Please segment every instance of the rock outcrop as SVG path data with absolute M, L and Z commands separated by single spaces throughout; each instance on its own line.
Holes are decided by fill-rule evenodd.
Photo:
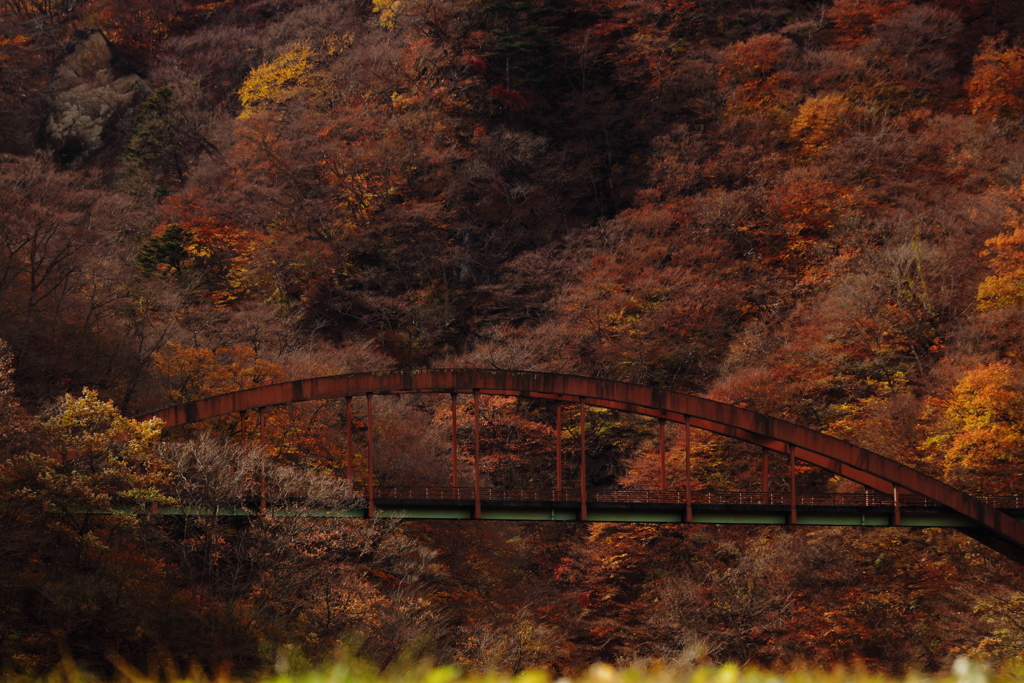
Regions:
M 100 32 L 92 32 L 79 40 L 59 65 L 49 87 L 49 113 L 44 126 L 44 134 L 47 144 L 53 148 L 58 159 L 67 164 L 90 157 L 104 147 L 116 123 L 149 94 L 150 89 L 138 74 L 124 73 L 115 65 L 114 53 L 105 37 Z

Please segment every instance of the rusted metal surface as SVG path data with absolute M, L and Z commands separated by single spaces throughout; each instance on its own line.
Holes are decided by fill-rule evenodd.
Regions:
M 782 453 L 790 445 L 794 457 L 887 494 L 893 485 L 935 501 L 967 517 L 1018 549 L 1024 550 L 1024 526 L 983 501 L 895 461 L 849 443 L 794 424 L 734 406 L 691 395 L 627 383 L 561 374 L 468 369 L 365 373 L 300 380 L 233 392 L 169 408 L 140 417 L 159 417 L 170 428 L 226 414 L 287 403 L 374 393 L 443 393 L 478 390 L 482 394 L 529 397 L 576 403 L 583 396 L 587 404 L 689 423 L 694 427 L 756 444 Z

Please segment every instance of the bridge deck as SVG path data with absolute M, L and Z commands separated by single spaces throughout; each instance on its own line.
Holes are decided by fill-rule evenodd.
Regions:
M 900 495 L 898 507 L 894 498 L 873 493 L 821 494 L 802 494 L 792 497 L 784 492 L 764 493 L 693 491 L 690 500 L 691 524 L 722 524 L 866 526 L 941 527 L 966 529 L 978 526 L 973 520 L 921 496 Z M 475 518 L 476 496 L 473 487 L 377 487 L 374 492 L 373 517 L 384 518 L 469 520 Z M 586 522 L 651 523 L 684 523 L 686 519 L 686 493 L 678 491 L 588 491 Z M 480 489 L 480 519 L 515 521 L 581 521 L 580 491 Z M 343 510 L 305 510 L 299 514 L 312 517 L 369 517 L 370 509 L 364 489 L 354 506 Z M 1017 519 L 1024 519 L 1024 497 L 986 497 L 986 502 Z M 185 511 L 167 506 L 159 510 L 163 514 L 204 514 L 200 511 Z M 228 516 L 253 514 L 251 510 L 223 510 L 219 514 Z M 289 515 L 295 511 L 270 509 L 269 514 Z M 796 512 L 794 523 L 789 516 L 794 506 Z

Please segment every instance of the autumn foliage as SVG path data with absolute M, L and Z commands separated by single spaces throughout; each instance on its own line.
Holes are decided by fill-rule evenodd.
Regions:
M 764 665 L 862 663 L 876 670 L 940 669 L 961 653 L 1007 662 L 1019 657 L 1024 574 L 968 537 L 939 531 L 732 528 L 521 523 L 347 523 L 300 515 L 351 504 L 346 429 L 352 407 L 353 487 L 366 485 L 366 443 L 374 439 L 377 485 L 451 483 L 450 396 L 377 397 L 372 429 L 363 399 L 277 407 L 168 433 L 126 417 L 178 402 L 298 378 L 383 369 L 458 366 L 567 372 L 707 395 L 850 440 L 977 494 L 1017 494 L 1024 488 L 1024 137 L 1024 16 L 1015 3 L 980 0 L 716 0 L 512 0 L 235 0 L 0 0 L 0 616 L 0 659 L 16 673 L 47 670 L 65 647 L 82 663 L 103 671 L 111 648 L 141 667 L 154 652 L 253 672 L 285 657 L 314 662 L 345 648 L 382 666 L 420 653 L 475 669 L 540 667 L 571 676 L 593 661 L 750 661 Z M 110 43 L 114 70 L 145 82 L 137 103 L 101 132 L 102 148 L 90 155 L 47 148 L 46 121 L 60 95 L 56 69 L 96 30 Z M 556 412 L 548 402 L 488 396 L 481 400 L 482 476 L 487 487 L 552 488 Z M 657 422 L 593 407 L 586 412 L 589 487 L 652 489 L 661 475 Z M 695 430 L 690 443 L 695 490 L 759 491 L 762 485 L 761 450 Z M 465 486 L 472 471 L 472 401 L 458 398 L 454 477 Z M 666 479 L 676 489 L 685 482 L 683 430 L 668 427 Z M 565 404 L 565 480 L 578 476 L 578 407 Z M 796 476 L 803 491 L 862 490 L 802 463 Z M 774 453 L 767 472 L 771 491 L 788 486 L 786 463 Z M 293 517 L 262 517 L 259 486 Z M 177 501 L 194 512 L 169 522 L 150 511 Z M 81 516 L 82 506 L 133 513 Z

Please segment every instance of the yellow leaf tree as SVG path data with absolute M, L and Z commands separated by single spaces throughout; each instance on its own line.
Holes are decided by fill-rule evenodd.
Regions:
M 1024 184 L 1009 196 L 1008 220 L 1004 225 L 1010 229 L 987 241 L 988 250 L 981 254 L 991 256 L 990 263 L 992 274 L 983 280 L 979 287 L 978 294 L 979 309 L 990 310 L 1020 307 L 1024 302 L 1024 217 L 1019 208 L 1024 197 Z
M 317 78 L 315 68 L 315 53 L 311 47 L 302 42 L 294 44 L 275 59 L 252 70 L 241 86 L 238 92 L 242 108 L 240 118 L 244 118 L 282 104 L 303 90 L 312 86 Z
M 940 419 L 925 442 L 933 460 L 941 467 L 945 479 L 951 484 L 987 494 L 1008 494 L 1022 490 L 1024 483 L 1024 376 L 1020 370 L 1006 361 L 975 366 L 955 386 L 948 400 L 939 405 Z
M 986 120 L 992 121 L 1002 118 L 1019 118 L 1024 112 L 1024 48 L 1016 47 L 1001 49 L 993 38 L 987 38 L 982 44 L 982 51 L 975 57 L 973 73 L 966 86 L 971 106 L 972 113 Z

